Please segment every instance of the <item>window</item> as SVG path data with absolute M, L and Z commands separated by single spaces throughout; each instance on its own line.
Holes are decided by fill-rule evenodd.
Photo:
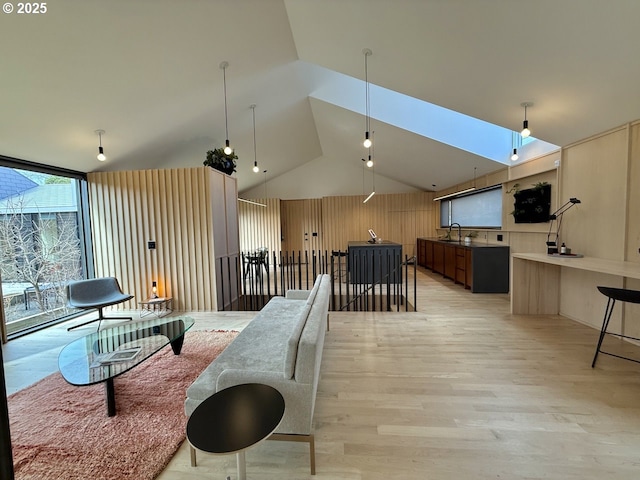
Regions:
M 68 281 L 85 278 L 92 274 L 89 269 L 91 255 L 89 237 L 86 230 L 87 192 L 86 181 L 82 173 L 62 171 L 0 157 L 0 269 L 5 320 L 2 330 L 7 336 L 13 336 L 65 318 L 76 312 L 66 305 L 65 285 Z
M 441 227 L 447 227 L 453 223 L 459 223 L 462 227 L 473 228 L 501 228 L 502 224 L 502 186 L 495 186 L 489 188 L 454 197 L 441 201 Z

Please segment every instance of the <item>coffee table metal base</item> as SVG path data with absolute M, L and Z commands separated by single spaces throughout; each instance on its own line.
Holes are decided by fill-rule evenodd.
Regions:
M 114 377 L 109 377 L 105 382 L 105 392 L 107 411 L 107 415 L 111 417 L 116 415 L 116 407 L 115 392 Z M 181 351 L 184 341 L 184 334 L 170 342 L 171 347 L 175 355 L 179 355 Z

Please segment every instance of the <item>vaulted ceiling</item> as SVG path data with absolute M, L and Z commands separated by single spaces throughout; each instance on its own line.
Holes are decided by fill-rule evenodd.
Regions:
M 534 137 L 545 143 L 563 146 L 640 117 L 640 62 L 636 61 L 639 36 L 640 1 L 634 0 L 540 0 L 525 2 L 509 0 L 82 0 L 48 2 L 45 14 L 0 14 L 0 29 L 3 51 L 0 61 L 0 155 L 83 171 L 202 166 L 206 150 L 225 144 L 225 126 L 222 60 L 230 63 L 226 71 L 229 139 L 240 157 L 236 174 L 240 191 L 251 189 L 263 180 L 252 171 L 254 152 L 251 104 L 256 104 L 256 154 L 259 165 L 273 178 L 323 157 L 359 167 L 367 153 L 361 144 L 365 128 L 364 47 L 374 52 L 368 59 L 368 78 L 371 85 L 371 128 L 375 133 L 376 173 L 420 190 L 442 189 L 491 171 L 509 163 L 513 130 L 520 130 L 524 114 L 521 102 L 533 102 L 527 113 Z M 502 129 L 496 138 L 428 112 L 433 106 L 463 114 Z M 490 158 L 464 145 L 432 137 L 435 131 L 504 152 L 504 159 Z M 102 140 L 108 160 L 97 162 L 98 129 L 106 130 Z

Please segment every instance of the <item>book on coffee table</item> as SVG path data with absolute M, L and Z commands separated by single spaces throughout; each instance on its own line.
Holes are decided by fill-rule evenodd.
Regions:
M 95 360 L 91 365 L 91 367 L 95 367 L 107 364 L 119 362 L 124 362 L 133 360 L 141 351 L 141 347 L 139 346 L 110 352 L 96 356 Z

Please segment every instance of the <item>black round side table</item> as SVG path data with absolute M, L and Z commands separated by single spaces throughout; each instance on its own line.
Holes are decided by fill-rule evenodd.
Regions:
M 194 410 L 187 423 L 187 438 L 191 446 L 202 451 L 215 454 L 237 454 L 238 480 L 246 480 L 245 450 L 270 436 L 279 425 L 284 415 L 285 403 L 281 393 L 271 386 L 255 383 L 238 385 L 221 390 L 205 400 Z M 192 466 L 196 463 L 192 457 Z

